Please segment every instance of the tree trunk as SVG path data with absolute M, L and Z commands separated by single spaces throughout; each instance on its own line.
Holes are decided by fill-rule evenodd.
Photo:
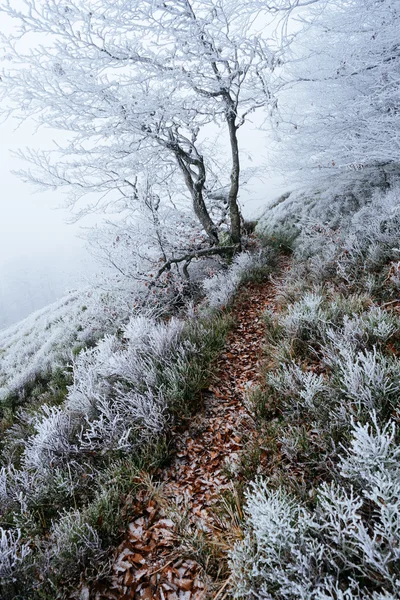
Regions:
M 195 213 L 197 217 L 208 236 L 212 245 L 219 245 L 218 230 L 210 216 L 204 201 L 203 192 L 206 178 L 206 174 L 204 164 L 202 157 L 195 159 L 188 156 L 180 149 L 173 149 L 179 166 L 183 174 L 186 185 L 192 197 L 193 207 Z M 198 171 L 195 175 L 189 164 L 194 164 Z
M 226 117 L 228 126 L 232 156 L 231 183 L 228 197 L 230 214 L 230 234 L 233 243 L 240 246 L 241 244 L 241 220 L 238 202 L 237 203 L 239 188 L 240 168 L 239 149 L 237 135 L 236 116 L 232 107 L 230 107 L 227 112 Z
M 219 243 L 218 231 L 216 226 L 212 220 L 209 214 L 203 198 L 202 190 L 196 190 L 195 188 L 191 191 L 193 203 L 193 207 L 196 215 L 202 225 L 208 236 L 210 240 L 212 245 L 218 245 Z

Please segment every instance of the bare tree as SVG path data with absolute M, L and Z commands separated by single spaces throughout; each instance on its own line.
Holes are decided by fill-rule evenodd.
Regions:
M 26 151 L 20 154 L 34 165 L 24 175 L 27 179 L 48 187 L 67 187 L 77 216 L 90 210 L 115 211 L 129 199 L 135 200 L 135 180 L 150 181 L 162 199 L 168 186 L 168 195 L 189 195 L 196 216 L 212 245 L 219 244 L 219 228 L 209 211 L 210 175 L 213 165 L 213 144 L 206 141 L 213 130 L 230 141 L 230 163 L 226 183 L 231 243 L 241 247 L 241 221 L 238 200 L 241 173 L 239 131 L 252 112 L 275 105 L 270 83 L 271 74 L 280 63 L 282 49 L 273 37 L 270 24 L 278 12 L 287 16 L 300 2 L 224 0 L 73 0 L 62 3 L 51 0 L 26 0 L 16 4 L 11 0 L 0 0 L 0 11 L 15 21 L 14 36 L 1 38 L 7 66 L 1 77 L 4 110 L 35 117 L 39 124 L 67 132 L 69 139 L 53 152 Z

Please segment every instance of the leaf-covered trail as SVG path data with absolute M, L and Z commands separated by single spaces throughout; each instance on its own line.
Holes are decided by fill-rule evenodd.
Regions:
M 203 395 L 204 409 L 194 418 L 185 432 L 177 436 L 171 463 L 159 472 L 160 492 L 151 498 L 137 499 L 138 507 L 142 505 L 141 516 L 129 525 L 129 533 L 119 548 L 114 567 L 113 590 L 97 598 L 138 598 L 168 600 L 200 600 L 214 596 L 201 565 L 206 559 L 202 546 L 207 539 L 223 539 L 224 529 L 232 528 L 232 523 L 225 524 L 218 514 L 218 505 L 222 495 L 232 488 L 232 477 L 244 443 L 253 430 L 252 421 L 244 405 L 246 389 L 257 380 L 264 333 L 262 314 L 274 300 L 275 286 L 270 282 L 248 284 L 240 291 L 232 312 L 234 326 L 228 337 L 225 349 L 218 359 L 213 382 Z

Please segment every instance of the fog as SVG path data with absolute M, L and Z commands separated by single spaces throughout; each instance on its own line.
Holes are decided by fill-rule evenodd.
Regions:
M 44 150 L 55 148 L 55 141 L 63 141 L 62 132 L 37 129 L 34 122 L 28 119 L 22 123 L 10 119 L 0 124 L 0 175 L 1 179 L 0 258 L 0 329 L 19 320 L 63 295 L 67 290 L 81 285 L 97 268 L 85 247 L 84 241 L 79 238 L 83 228 L 94 224 L 94 218 L 72 225 L 65 223 L 70 216 L 65 209 L 60 208 L 65 198 L 62 193 L 37 191 L 32 185 L 23 182 L 11 171 L 23 169 L 27 165 L 11 153 L 28 147 Z M 244 150 L 242 161 L 243 167 L 258 167 L 259 177 L 255 177 L 240 194 L 240 203 L 245 219 L 257 216 L 266 204 L 285 190 L 281 177 L 274 177 L 263 167 L 269 147 L 265 132 L 260 130 L 261 121 L 256 119 L 240 131 L 241 145 Z M 2 31 L 13 31 L 13 22 L 2 14 Z M 23 44 L 30 43 L 24 39 Z
M 96 219 L 92 217 L 75 224 L 66 224 L 71 215 L 65 208 L 60 208 L 65 201 L 64 192 L 50 191 L 38 191 L 35 187 L 20 180 L 13 172 L 26 168 L 27 164 L 11 153 L 27 147 L 48 150 L 55 147 L 55 140 L 63 141 L 61 132 L 41 129 L 37 132 L 34 122 L 30 120 L 20 123 L 13 118 L 0 125 L 0 170 L 1 184 L 0 255 L 0 329 L 13 323 L 60 297 L 69 289 L 78 287 L 97 269 L 94 261 L 86 249 L 82 237 L 85 228 L 101 220 L 101 215 L 97 215 Z M 260 130 L 260 122 L 254 121 L 249 123 L 240 133 L 243 152 L 242 167 L 257 167 L 258 176 L 252 178 L 240 195 L 241 208 L 246 219 L 257 216 L 264 206 L 284 190 L 281 178 L 270 175 L 264 166 L 268 145 L 265 132 Z
M 34 187 L 19 180 L 11 171 L 23 168 L 21 160 L 12 156 L 11 152 L 27 146 L 45 148 L 51 146 L 51 137 L 47 132 L 34 133 L 34 123 L 27 122 L 17 127 L 19 123 L 13 119 L 0 125 L 0 166 L 1 188 L 0 249 L 0 327 L 4 327 L 26 316 L 31 312 L 53 301 L 62 295 L 69 289 L 80 285 L 83 279 L 94 270 L 93 261 L 85 249 L 84 243 L 78 236 L 81 232 L 80 225 L 67 225 L 66 220 L 69 215 L 65 209 L 57 209 L 63 202 L 63 195 L 55 192 L 37 192 Z
M 95 271 L 96 265 L 86 249 L 84 240 L 78 237 L 83 235 L 83 228 L 94 223 L 93 218 L 76 224 L 66 224 L 70 215 L 66 209 L 60 208 L 66 197 L 60 192 L 37 191 L 32 185 L 21 181 L 12 171 L 18 171 L 27 165 L 11 154 L 19 149 L 28 147 L 50 149 L 60 133 L 40 130 L 36 133 L 34 123 L 29 121 L 20 124 L 13 118 L 0 125 L 1 218 L 0 223 L 0 328 L 15 322 L 60 297 L 68 290 L 80 286 Z M 266 147 L 265 133 L 261 132 L 257 123 L 249 124 L 241 139 L 245 149 L 244 166 L 259 166 L 260 177 L 253 178 L 241 195 L 241 203 L 244 216 L 250 218 L 257 215 L 264 206 L 283 190 L 281 178 L 271 176 L 262 165 L 265 159 Z

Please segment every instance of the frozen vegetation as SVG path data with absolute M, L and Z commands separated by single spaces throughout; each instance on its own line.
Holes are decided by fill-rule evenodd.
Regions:
M 400 190 L 395 176 L 383 186 L 377 171 L 373 186 L 364 176 L 311 194 L 304 191 L 290 194 L 266 211 L 258 226 L 261 235 L 284 250 L 293 249 L 293 263 L 280 287 L 281 310 L 265 314 L 267 329 L 266 351 L 273 365 L 260 389 L 253 391 L 250 402 L 261 436 L 259 442 L 270 454 L 272 466 L 249 485 L 245 494 L 245 513 L 244 538 L 231 553 L 232 591 L 234 597 L 292 599 L 370 599 L 398 598 L 400 586 L 400 493 L 398 401 L 400 392 L 399 244 L 400 234 Z
M 3 383 L 1 404 L 3 436 L 1 448 L 0 495 L 2 521 L 0 563 L 2 598 L 13 598 L 19 589 L 34 596 L 60 588 L 66 593 L 70 585 L 76 584 L 82 571 L 89 579 L 107 569 L 113 537 L 118 529 L 119 506 L 137 471 L 162 459 L 165 441 L 171 426 L 177 419 L 195 410 L 196 394 L 205 381 L 209 361 L 222 343 L 227 324 L 218 314 L 217 307 L 228 305 L 238 287 L 262 263 L 261 255 L 252 256 L 245 253 L 235 258 L 228 269 L 204 281 L 205 294 L 200 312 L 183 312 L 180 318 L 170 315 L 170 304 L 152 311 L 127 311 L 104 305 L 104 318 L 95 318 L 95 309 L 90 304 L 91 297 L 76 295 L 49 307 L 2 333 L 2 369 Z M 35 574 L 38 568 L 42 570 L 43 579 L 38 580 Z M 98 311 L 100 295 L 94 299 Z M 83 308 L 83 298 L 90 301 Z
M 276 282 L 275 308 L 265 312 L 265 367 L 259 386 L 249 391 L 248 407 L 256 433 L 238 457 L 232 486 L 234 510 L 225 496 L 221 501 L 233 519 L 233 536 L 220 555 L 232 572 L 220 591 L 238 598 L 286 600 L 392 600 L 400 597 L 400 481 L 399 460 L 400 334 L 399 295 L 400 281 L 399 8 L 394 0 L 190 0 L 77 0 L 72 4 L 27 0 L 14 7 L 9 0 L 0 0 L 0 14 L 14 20 L 14 33 L 0 38 L 6 61 L 0 89 L 5 115 L 22 109 L 40 124 L 68 132 L 68 140 L 53 152 L 28 150 L 20 155 L 32 165 L 22 176 L 40 186 L 69 190 L 69 205 L 81 216 L 91 212 L 119 214 L 89 235 L 93 250 L 114 271 L 94 289 L 71 295 L 0 333 L 0 598 L 65 598 L 109 574 L 112 549 L 124 520 L 125 502 L 166 459 L 172 431 L 197 411 L 198 398 L 229 327 L 229 304 L 248 277 L 270 274 L 278 252 L 291 255 Z M 257 225 L 258 243 L 247 237 L 238 202 L 243 176 L 240 132 L 258 109 L 264 111 L 280 166 L 297 188 L 270 205 Z M 25 49 L 23 41 L 39 39 L 36 50 Z
M 37 377 L 45 377 L 70 361 L 74 352 L 87 345 L 93 343 L 107 331 L 115 328 L 117 312 L 114 307 L 117 300 L 95 291 L 88 290 L 69 294 L 58 301 L 34 313 L 22 321 L 0 332 L 0 396 L 2 400 L 13 395 L 17 396 L 28 385 L 34 383 Z M 118 310 L 118 318 L 125 319 L 128 313 L 128 303 L 124 310 Z

